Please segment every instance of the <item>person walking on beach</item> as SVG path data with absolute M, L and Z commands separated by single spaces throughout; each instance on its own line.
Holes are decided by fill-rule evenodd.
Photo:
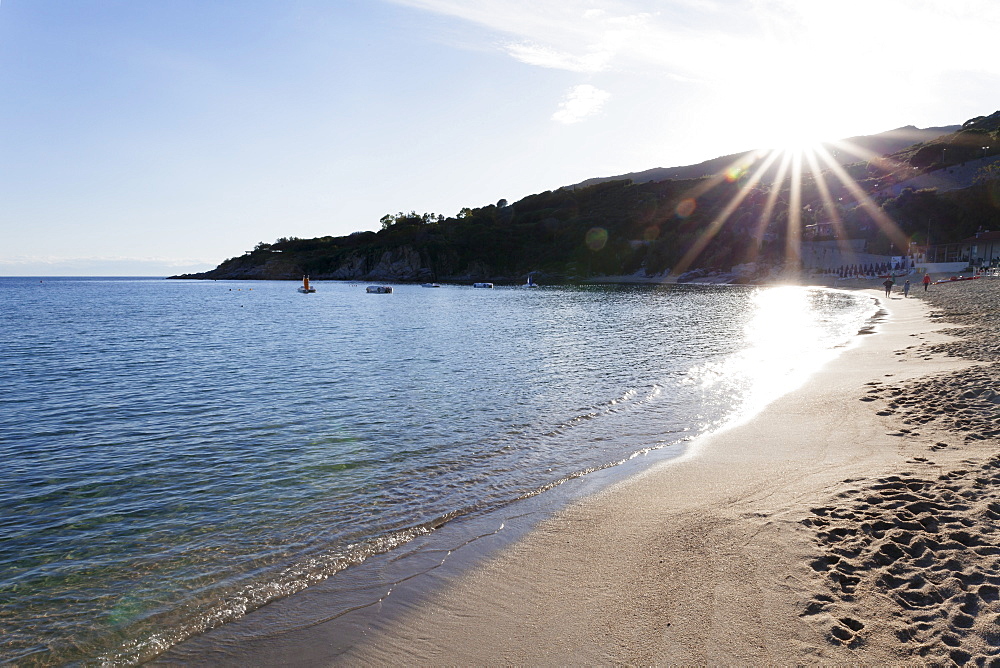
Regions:
M 923 278 L 923 283 L 924 291 L 926 292 L 931 281 L 931 279 L 929 273 L 925 273 L 924 277 Z
M 890 297 L 891 290 L 894 284 L 891 275 L 883 283 L 885 288 L 886 298 Z
M 908 297 L 908 293 L 910 289 L 911 285 L 910 281 L 908 278 L 904 283 L 903 288 L 904 294 L 904 298 Z

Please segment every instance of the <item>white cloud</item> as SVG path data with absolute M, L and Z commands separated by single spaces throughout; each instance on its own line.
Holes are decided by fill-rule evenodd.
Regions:
M 810 61 L 823 77 L 839 76 L 833 81 L 895 75 L 902 71 L 980 71 L 1000 74 L 1000 61 L 992 57 L 993 37 L 1000 26 L 1000 4 L 989 0 L 879 0 L 841 0 L 837 3 L 803 2 L 796 0 L 675 0 L 654 3 L 647 0 L 564 0 L 558 3 L 539 3 L 532 0 L 389 0 L 396 3 L 474 23 L 508 36 L 500 47 L 516 60 L 536 66 L 579 72 L 643 69 L 689 80 L 726 82 L 742 79 L 751 71 L 755 78 L 774 78 L 788 62 Z M 887 34 L 906 35 L 904 40 L 886 39 Z
M 582 56 L 578 56 L 547 47 L 524 43 L 515 43 L 506 46 L 507 52 L 516 59 L 527 64 L 548 68 L 588 73 L 599 72 L 607 69 L 612 53 L 608 51 L 596 51 Z
M 589 84 L 582 84 L 574 87 L 567 92 L 560 104 L 560 109 L 552 115 L 552 120 L 566 124 L 570 124 L 578 122 L 598 112 L 610 97 L 610 93 Z
M 598 84 L 616 93 L 617 109 L 662 107 L 684 123 L 700 123 L 722 109 L 743 119 L 743 129 L 732 128 L 745 140 L 758 141 L 762 124 L 780 127 L 797 114 L 810 117 L 826 137 L 862 134 L 901 124 L 940 124 L 996 109 L 990 95 L 1000 74 L 1000 59 L 993 58 L 994 36 L 1000 28 L 1000 4 L 993 0 L 841 0 L 836 3 L 795 0 L 567 0 L 544 4 L 533 0 L 387 0 L 487 28 L 497 33 L 496 48 L 520 64 L 582 74 L 602 74 Z M 551 118 L 562 123 L 576 123 L 598 110 L 608 95 L 574 89 Z
M 558 3 L 538 3 L 533 0 L 390 0 L 393 2 L 445 15 L 479 25 L 506 35 L 510 38 L 499 46 L 518 61 L 535 66 L 578 72 L 596 72 L 610 69 L 612 61 L 630 49 L 637 36 L 648 31 L 653 15 L 636 8 L 629 2 L 594 2 L 590 0 L 568 0 Z

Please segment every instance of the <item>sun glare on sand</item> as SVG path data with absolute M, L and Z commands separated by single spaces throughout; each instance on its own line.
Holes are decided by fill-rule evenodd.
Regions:
M 837 348 L 817 346 L 816 341 L 823 339 L 823 327 L 817 317 L 817 310 L 807 293 L 790 286 L 780 286 L 757 291 L 752 298 L 756 308 L 752 320 L 745 326 L 749 346 L 738 355 L 726 360 L 717 375 L 739 385 L 743 393 L 743 403 L 735 420 L 736 424 L 756 414 L 775 399 L 801 386 L 812 373 L 837 354 Z

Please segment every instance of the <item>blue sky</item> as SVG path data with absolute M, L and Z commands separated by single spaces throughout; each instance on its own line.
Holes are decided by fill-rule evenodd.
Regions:
M 988 1 L 842 0 L 668 0 L 529 0 L 1 0 L 0 5 L 0 275 L 161 275 L 207 269 L 262 242 L 285 236 L 314 237 L 378 228 L 381 215 L 409 210 L 455 215 L 461 208 L 521 197 L 598 176 L 691 163 L 747 149 L 878 132 L 909 124 L 921 127 L 952 124 L 998 110 L 1000 63 L 990 49 L 1000 26 L 1000 4 Z

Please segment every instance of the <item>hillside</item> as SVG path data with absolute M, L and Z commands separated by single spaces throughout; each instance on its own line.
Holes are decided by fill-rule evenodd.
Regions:
M 851 177 L 847 184 L 828 169 L 820 182 L 807 173 L 794 193 L 789 178 L 778 184 L 751 179 L 755 165 L 734 177 L 669 178 L 652 181 L 619 179 L 531 195 L 511 204 L 503 200 L 486 206 L 464 209 L 455 217 L 400 212 L 383 218 L 381 231 L 311 239 L 286 238 L 263 244 L 206 272 L 178 278 L 297 279 L 306 273 L 314 279 L 463 282 L 483 280 L 521 284 L 530 271 L 546 282 L 584 281 L 596 276 L 661 276 L 693 269 L 727 271 L 736 265 L 754 264 L 762 272 L 789 262 L 787 247 L 810 225 L 840 220 L 840 237 L 859 240 L 866 252 L 888 254 L 913 243 L 956 241 L 995 224 L 996 202 L 1000 200 L 1000 170 L 987 165 L 1000 157 L 1000 117 L 1000 112 L 970 120 L 955 130 L 868 160 L 845 164 L 841 171 Z M 905 187 L 917 177 L 950 172 L 966 174 L 968 182 L 946 191 Z M 865 145 L 895 148 L 912 130 L 904 128 L 868 138 Z M 960 170 L 961 164 L 983 160 L 984 169 Z M 879 221 L 885 213 L 899 229 L 885 229 Z M 730 166 L 733 155 L 702 163 Z M 792 201 L 802 208 L 790 211 Z
M 591 178 L 568 187 L 573 188 L 584 187 L 612 180 L 631 180 L 637 183 L 670 179 L 691 179 L 721 173 L 731 165 L 743 161 L 755 151 L 749 151 L 711 159 L 698 164 L 679 167 L 655 168 L 616 176 Z M 961 129 L 960 125 L 936 127 L 921 129 L 911 125 L 873 135 L 853 137 L 840 141 L 854 146 L 864 152 L 880 156 L 894 153 L 916 144 L 928 142 Z M 842 150 L 834 143 L 822 144 L 842 165 L 857 161 L 858 157 Z M 778 176 L 778 164 L 771 167 L 760 180 L 764 183 L 772 183 Z

